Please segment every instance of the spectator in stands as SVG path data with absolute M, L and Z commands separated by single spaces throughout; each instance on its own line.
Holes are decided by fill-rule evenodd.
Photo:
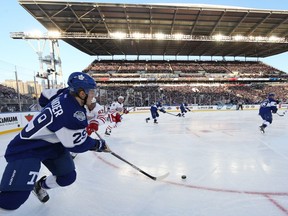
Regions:
M 9 112 L 8 106 L 6 104 L 2 107 L 1 111 L 2 113 Z

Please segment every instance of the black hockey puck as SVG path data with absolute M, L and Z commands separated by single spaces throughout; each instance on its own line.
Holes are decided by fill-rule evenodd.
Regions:
M 186 175 L 182 175 L 181 177 L 182 179 L 186 179 Z

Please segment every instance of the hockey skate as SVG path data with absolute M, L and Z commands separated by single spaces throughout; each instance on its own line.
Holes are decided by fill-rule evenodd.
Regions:
M 149 123 L 147 122 L 151 119 L 149 118 L 144 119 L 146 120 L 146 123 Z
M 157 119 L 154 119 L 154 124 L 158 124 Z
M 111 131 L 107 130 L 105 131 L 105 135 L 110 136 L 111 135 Z
M 34 186 L 33 191 L 32 191 L 34 195 L 38 198 L 40 202 L 45 203 L 49 200 L 49 196 L 46 190 L 41 186 L 44 181 L 45 181 L 46 177 L 47 176 L 44 176 L 36 182 Z
M 179 113 L 175 116 L 181 117 L 181 113 Z
M 265 129 L 264 131 L 265 128 L 262 124 L 259 128 L 261 132 L 261 133 L 265 133 Z

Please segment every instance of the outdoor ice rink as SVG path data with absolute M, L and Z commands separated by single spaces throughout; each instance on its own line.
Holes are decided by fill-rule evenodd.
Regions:
M 26 215 L 33 216 L 143 216 L 283 216 L 288 215 L 288 144 L 287 140 L 288 114 L 282 117 L 275 114 L 273 124 L 268 127 L 265 134 L 260 133 L 258 128 L 262 121 L 258 115 L 258 111 L 244 111 L 188 112 L 185 118 L 160 113 L 159 124 L 155 126 L 152 121 L 146 124 L 145 119 L 151 115 L 148 113 L 124 115 L 122 125 L 114 129 L 110 137 L 105 137 L 108 144 L 113 151 L 146 172 L 154 176 L 160 176 L 168 172 L 169 176 L 161 181 L 153 181 L 127 164 L 108 153 L 102 153 L 88 152 L 78 155 L 75 159 L 78 174 L 76 182 L 68 187 L 49 190 L 50 200 L 45 204 L 40 203 L 32 193 L 27 202 L 19 209 L 7 215 L 20 216 Z M 14 135 L 1 135 L 0 154 L 0 170 L 1 176 L 6 162 L 3 157 L 6 145 Z M 40 175 L 50 174 L 42 167 Z M 180 179 L 182 175 L 188 176 L 185 180 Z M 105 127 L 98 132 L 102 135 Z

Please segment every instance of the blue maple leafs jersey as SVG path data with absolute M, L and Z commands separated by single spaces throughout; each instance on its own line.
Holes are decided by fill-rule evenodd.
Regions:
M 185 112 L 187 108 L 187 104 L 186 103 L 182 103 L 181 102 L 180 107 L 181 112 Z
M 32 157 L 41 158 L 42 160 L 55 157 L 66 149 L 73 152 L 84 152 L 94 147 L 96 143 L 95 140 L 88 136 L 86 132 L 87 122 L 86 109 L 79 104 L 75 98 L 75 97 L 69 94 L 69 90 L 66 90 L 61 94 L 50 102 L 38 115 L 34 117 L 12 141 L 8 145 L 5 155 L 7 161 L 21 158 Z
M 276 100 L 275 100 L 271 98 L 269 98 L 265 99 L 265 100 L 261 102 L 259 112 L 260 116 L 261 115 L 271 114 L 271 112 L 274 113 L 276 113 L 278 109 L 277 108 L 277 104 Z

